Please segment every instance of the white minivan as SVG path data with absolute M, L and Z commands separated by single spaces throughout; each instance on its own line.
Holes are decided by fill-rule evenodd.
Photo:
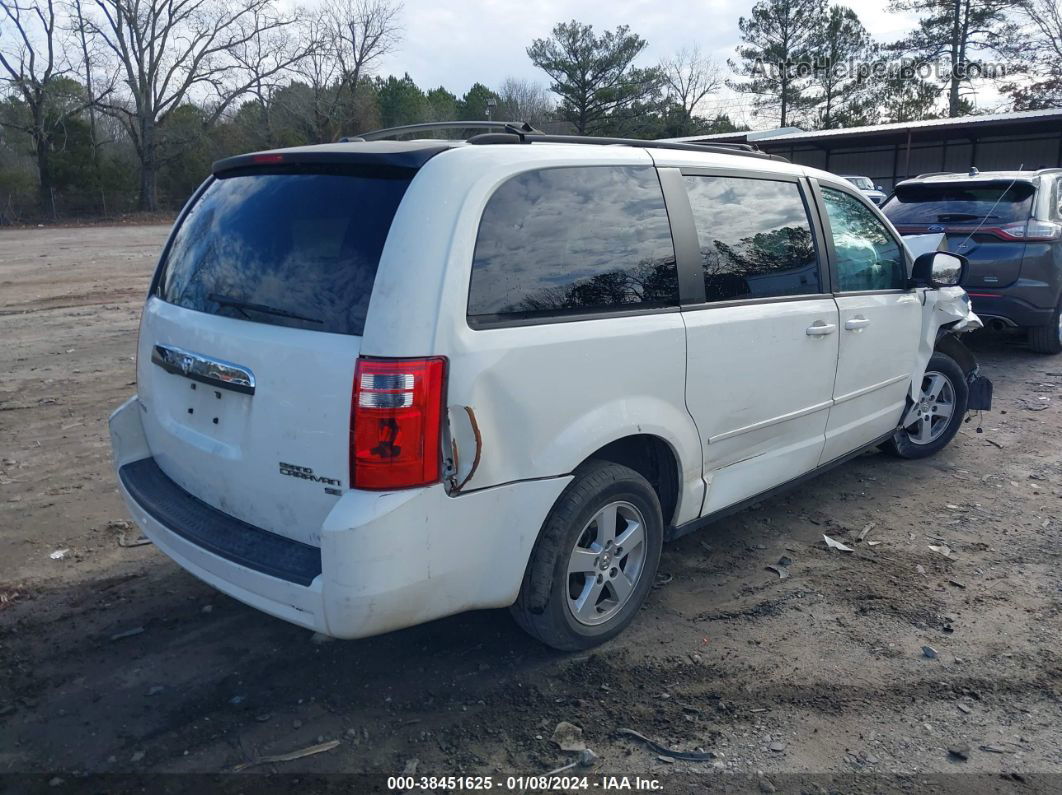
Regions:
M 471 609 L 510 607 L 521 626 L 552 647 L 580 650 L 610 639 L 632 621 L 652 585 L 663 543 L 876 445 L 907 458 L 931 455 L 950 441 L 968 409 L 989 408 L 990 387 L 955 333 L 980 326 L 957 284 L 964 260 L 942 251 L 912 259 L 890 223 L 848 180 L 739 147 L 550 136 L 512 125 L 463 140 L 358 140 L 223 159 L 184 209 L 165 247 L 144 308 L 138 342 L 137 394 L 113 413 L 110 426 L 120 489 L 135 520 L 160 549 L 206 583 L 270 614 L 332 636 L 357 639 Z

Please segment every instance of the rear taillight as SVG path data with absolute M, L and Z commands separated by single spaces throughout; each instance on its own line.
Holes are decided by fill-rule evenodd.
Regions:
M 1059 239 L 1062 235 L 1062 226 L 1049 221 L 1031 220 L 1027 222 L 1019 222 L 992 228 L 992 232 L 1005 239 L 1019 241 L 1047 241 Z
M 415 359 L 375 359 L 362 357 L 357 362 L 352 402 L 350 440 L 350 470 L 352 487 L 357 489 L 388 490 L 408 488 L 437 482 L 440 478 L 441 427 L 446 375 L 446 360 L 442 357 Z

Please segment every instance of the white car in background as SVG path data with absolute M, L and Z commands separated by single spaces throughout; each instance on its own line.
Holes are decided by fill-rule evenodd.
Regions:
M 842 178 L 847 180 L 854 185 L 876 206 L 881 206 L 887 198 L 880 185 L 876 186 L 869 177 L 856 175 L 842 175 Z
M 892 226 L 849 181 L 741 148 L 550 136 L 511 126 L 464 141 L 355 141 L 245 155 L 222 160 L 176 221 L 152 283 L 138 334 L 137 394 L 112 414 L 110 426 L 120 489 L 135 520 L 160 549 L 202 580 L 265 612 L 333 636 L 357 639 L 472 609 L 508 607 L 527 631 L 556 649 L 585 649 L 615 636 L 633 620 L 653 584 L 662 544 L 878 445 L 905 459 L 932 455 L 951 441 L 968 409 L 989 407 L 989 386 L 954 331 L 974 319 L 958 283 L 965 260 L 936 250 L 912 260 Z

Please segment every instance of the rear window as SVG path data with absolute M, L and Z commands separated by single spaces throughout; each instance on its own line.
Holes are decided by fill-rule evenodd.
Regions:
M 975 184 L 919 184 L 898 186 L 893 197 L 881 209 L 894 224 L 931 224 L 946 223 L 961 224 L 978 223 L 984 220 L 996 224 L 1027 220 L 1030 216 L 1036 187 L 1026 182 L 1011 183 L 1010 180 Z
M 525 173 L 508 180 L 493 194 L 483 213 L 474 254 L 468 306 L 468 317 L 482 320 L 548 316 L 675 305 L 678 301 L 678 283 L 673 243 L 658 177 L 653 167 L 600 167 L 556 168 Z
M 176 233 L 158 284 L 158 296 L 167 302 L 198 311 L 262 323 L 361 336 L 380 255 L 398 205 L 410 181 L 409 172 L 380 172 L 358 169 L 339 173 L 334 170 L 243 174 L 214 180 L 194 204 Z

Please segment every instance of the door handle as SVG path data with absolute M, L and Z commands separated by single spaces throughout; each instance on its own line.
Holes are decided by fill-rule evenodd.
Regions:
M 860 330 L 870 325 L 870 320 L 862 316 L 857 316 L 847 320 L 845 323 L 845 330 Z
M 809 336 L 823 336 L 831 334 L 836 330 L 837 326 L 834 324 L 825 323 L 824 321 L 818 320 L 806 329 L 806 334 Z

